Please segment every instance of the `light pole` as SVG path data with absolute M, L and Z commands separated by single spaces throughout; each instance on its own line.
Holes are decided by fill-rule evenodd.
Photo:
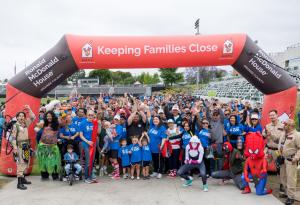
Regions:
M 200 18 L 198 18 L 195 23 L 195 27 L 196 31 L 195 35 L 200 35 L 199 28 L 199 24 Z M 199 71 L 200 67 L 197 67 L 197 80 L 196 78 L 197 89 L 199 92 L 199 79 L 200 75 L 199 77 Z

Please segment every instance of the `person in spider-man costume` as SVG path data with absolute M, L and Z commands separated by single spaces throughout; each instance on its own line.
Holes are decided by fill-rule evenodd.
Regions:
M 244 172 L 242 176 L 243 184 L 244 182 L 245 187 L 242 193 L 244 194 L 251 193 L 251 188 L 250 190 L 249 181 L 254 182 L 257 196 L 258 195 L 264 195 L 272 193 L 272 189 L 267 189 L 265 188 L 267 181 L 267 162 L 264 156 L 265 156 L 264 151 L 265 143 L 261 134 L 257 132 L 256 133 L 252 132 L 251 132 L 246 136 L 245 151 L 244 153 L 247 158 L 245 162 L 244 168 Z

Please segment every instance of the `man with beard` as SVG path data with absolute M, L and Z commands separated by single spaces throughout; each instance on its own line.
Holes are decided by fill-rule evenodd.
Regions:
M 141 137 L 143 132 L 147 130 L 145 130 L 146 123 L 146 119 L 147 121 L 146 115 L 141 111 L 132 112 L 127 121 L 128 122 L 127 129 L 127 142 L 130 142 L 131 145 L 131 137 L 133 136 L 137 136 Z

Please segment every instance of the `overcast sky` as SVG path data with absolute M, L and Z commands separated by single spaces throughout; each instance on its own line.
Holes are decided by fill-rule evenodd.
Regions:
M 195 19 L 200 18 L 200 33 L 207 34 L 246 33 L 254 40 L 258 40 L 259 46 L 268 52 L 282 51 L 289 45 L 300 42 L 300 0 L 251 0 L 246 1 L 242 0 L 118 0 L 42 0 L 28 0 L 20 1 L 14 0 L 0 0 L 1 4 L 0 11 L 0 52 L 0 79 L 13 77 L 13 69 L 16 61 L 18 71 L 22 70 L 26 64 L 28 65 L 54 45 L 65 34 L 96 35 L 189 35 L 195 34 L 194 25 Z

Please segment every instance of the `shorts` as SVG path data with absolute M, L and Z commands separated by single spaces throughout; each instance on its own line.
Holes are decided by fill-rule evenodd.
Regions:
M 142 166 L 143 164 L 143 168 L 144 167 L 150 166 L 150 161 L 143 161 Z
M 115 159 L 119 158 L 118 157 L 118 150 L 110 150 L 109 153 L 109 157 Z
M 142 164 L 140 163 L 142 162 L 131 162 L 131 166 L 138 165 Z
M 125 165 L 127 166 L 122 166 L 122 168 L 130 168 L 132 166 L 130 165 Z

